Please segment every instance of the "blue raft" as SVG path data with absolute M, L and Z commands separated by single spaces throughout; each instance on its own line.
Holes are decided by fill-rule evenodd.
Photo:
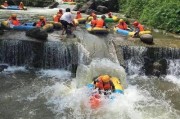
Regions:
M 27 10 L 27 8 L 25 7 L 22 9 L 18 7 L 20 6 L 15 5 L 11 5 L 7 7 L 6 7 L 3 5 L 1 5 L 0 8 L 2 9 L 15 10 Z
M 120 29 L 116 27 L 114 27 L 114 31 L 121 35 L 126 36 L 128 36 L 129 35 L 129 31 Z

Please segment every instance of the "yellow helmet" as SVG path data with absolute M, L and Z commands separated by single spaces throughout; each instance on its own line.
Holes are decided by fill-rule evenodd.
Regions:
M 102 81 L 105 82 L 109 82 L 110 80 L 110 76 L 109 75 L 105 75 L 102 77 Z
M 12 14 L 11 17 L 17 17 L 17 14 Z
M 124 20 L 122 19 L 120 19 L 119 22 L 124 22 Z
M 45 18 L 44 16 L 39 16 L 40 21 L 41 20 Z

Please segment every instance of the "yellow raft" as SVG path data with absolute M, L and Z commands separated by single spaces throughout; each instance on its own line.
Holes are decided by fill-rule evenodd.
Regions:
M 75 2 L 63 2 L 63 4 L 74 5 L 77 3 Z
M 112 16 L 112 18 L 110 18 L 107 16 L 106 15 L 105 22 L 118 22 L 119 18 L 116 16 Z M 94 17 L 90 16 L 87 18 L 87 21 L 91 21 L 93 18 Z M 98 18 L 101 18 L 102 15 L 97 15 Z
M 80 18 L 78 19 L 74 19 L 74 23 L 75 25 L 84 24 L 86 22 L 86 18 Z
M 124 89 L 120 81 L 117 77 L 111 77 L 111 80 L 114 86 L 115 86 L 115 91 L 114 89 L 113 93 L 119 93 L 124 94 Z M 94 89 L 94 84 L 92 81 L 92 83 L 87 85 L 88 88 Z
M 56 29 L 62 29 L 62 24 L 60 22 L 48 21 L 47 22 L 48 24 L 52 24 L 55 30 Z
M 90 23 L 87 23 L 86 26 L 87 31 L 91 33 L 100 34 L 106 34 L 110 31 L 106 28 L 102 28 L 96 27 L 92 28 Z
M 145 31 L 140 31 L 139 34 L 140 36 L 144 34 L 151 34 L 151 31 L 147 31 L 149 30 Z M 135 32 L 129 32 L 129 36 L 134 36 Z

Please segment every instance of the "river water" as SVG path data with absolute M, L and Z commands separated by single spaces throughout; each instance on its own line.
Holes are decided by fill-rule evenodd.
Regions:
M 125 69 L 118 64 L 116 57 L 113 62 L 109 56 L 115 57 L 117 54 L 109 55 L 107 46 L 103 40 L 107 40 L 105 36 L 97 37 L 93 35 L 86 34 L 87 37 L 79 44 L 78 63 L 79 65 L 76 73 L 76 77 L 72 77 L 72 72 L 65 68 L 39 68 L 37 69 L 24 66 L 10 66 L 2 72 L 0 72 L 0 118 L 5 119 L 110 119 L 108 118 L 117 119 L 180 119 L 180 99 L 179 101 L 180 93 L 180 59 L 167 59 L 168 63 L 168 71 L 167 75 L 159 77 L 145 76 L 144 72 L 141 69 L 142 65 L 141 60 L 141 56 L 145 48 L 135 48 L 138 53 L 137 57 L 130 58 L 125 61 L 127 67 Z M 89 97 L 88 93 L 88 89 L 85 85 L 95 76 L 103 73 L 107 73 L 114 76 L 120 77 L 121 80 L 124 80 L 124 84 L 127 84 L 123 95 L 113 95 L 116 97 L 113 101 L 110 99 L 102 100 L 107 104 L 95 110 L 91 109 L 88 102 Z M 17 12 L 26 22 L 30 15 L 33 20 L 40 14 L 51 16 L 56 13 L 58 9 L 51 9 L 51 10 L 36 8 L 31 8 L 27 11 L 9 11 L 5 12 L 1 9 L 0 14 L 0 19 L 8 18 L 11 13 Z M 90 64 L 85 62 L 91 57 Z M 85 32 L 79 30 L 80 34 Z M 92 49 L 97 51 L 91 51 Z M 91 41 L 88 40 L 90 37 Z

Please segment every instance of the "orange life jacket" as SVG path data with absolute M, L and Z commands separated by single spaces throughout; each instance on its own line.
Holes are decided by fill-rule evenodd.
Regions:
M 104 82 L 100 79 L 98 79 L 98 81 L 96 83 L 96 87 L 100 89 L 101 90 L 108 90 L 112 89 L 111 82 L 110 81 L 108 82 Z
M 58 15 L 54 15 L 53 18 L 54 23 L 55 22 L 59 22 L 60 20 L 61 15 L 60 18 Z
M 76 17 L 76 19 L 82 18 L 82 15 L 81 14 L 77 14 Z
M 4 2 L 3 6 L 6 7 L 8 7 L 8 3 Z
M 138 27 L 139 31 L 144 31 L 144 29 L 143 25 L 139 24 L 138 23 L 137 29 Z
M 127 30 L 127 24 L 124 22 L 120 23 L 119 23 L 117 27 L 120 29 L 125 30 Z
M 40 19 L 36 24 L 36 27 L 42 27 L 46 24 L 46 20 L 45 19 L 41 21 Z
M 19 20 L 15 19 L 11 19 L 11 23 L 16 26 L 20 25 L 20 24 Z
M 92 21 L 91 19 L 91 25 L 94 27 L 96 24 L 97 19 L 93 19 Z
M 97 20 L 96 21 L 96 27 L 103 28 L 104 24 L 104 20 L 103 19 L 99 19 Z

